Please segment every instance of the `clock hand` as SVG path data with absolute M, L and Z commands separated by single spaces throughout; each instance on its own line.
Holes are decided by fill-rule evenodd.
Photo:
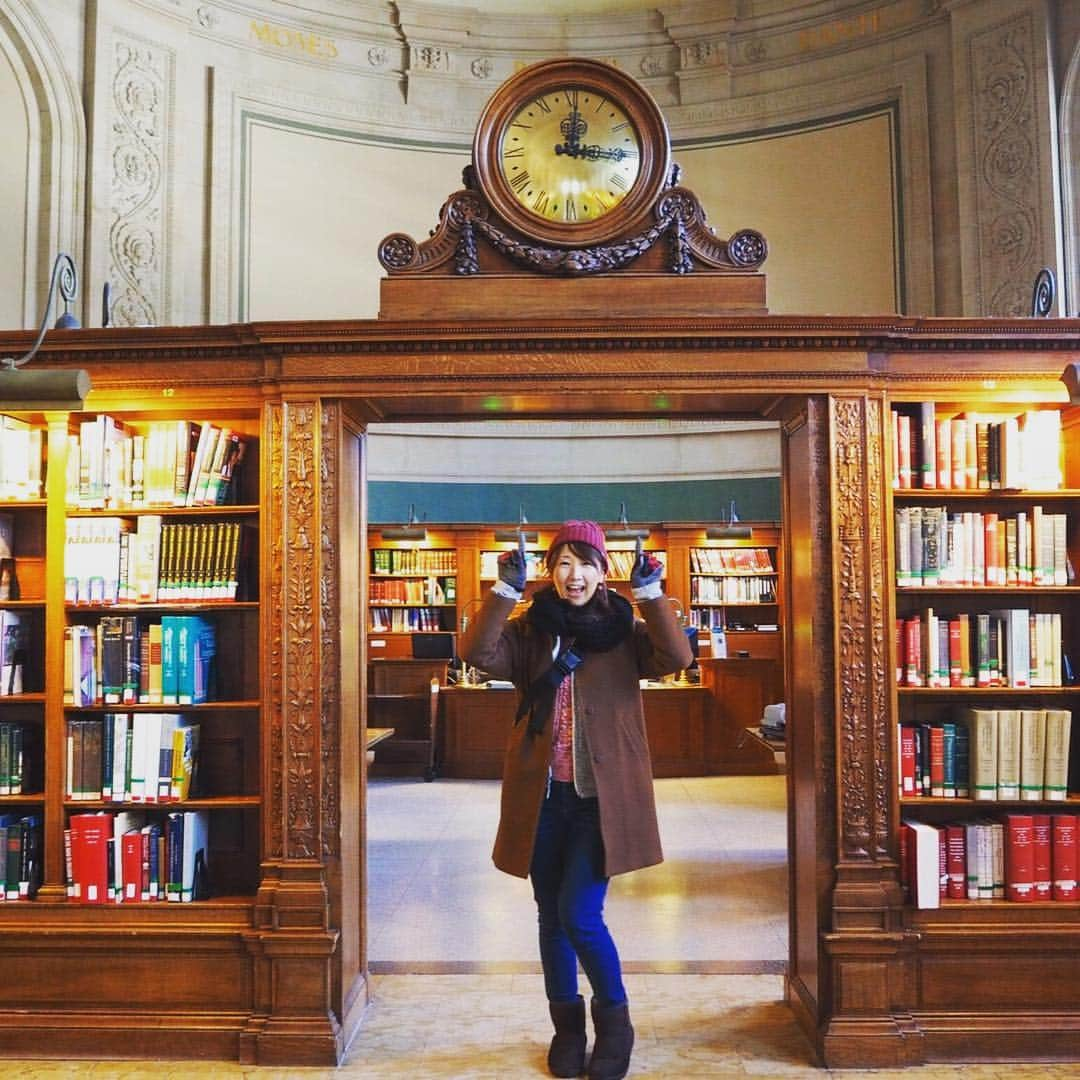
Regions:
M 557 144 L 554 149 L 557 154 L 565 153 L 575 157 L 574 152 L 579 145 L 580 139 L 587 129 L 587 123 L 582 119 L 578 110 L 574 107 L 568 115 L 560 124 L 560 131 L 565 141 L 561 146 Z
M 603 160 L 621 161 L 629 155 L 624 149 L 618 147 L 610 149 L 605 149 L 596 144 L 582 146 L 563 144 L 562 146 L 556 145 L 555 149 L 556 155 L 565 155 L 578 159 L 583 159 L 592 161 Z

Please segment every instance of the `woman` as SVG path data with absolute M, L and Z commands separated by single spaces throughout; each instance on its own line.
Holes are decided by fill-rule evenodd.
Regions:
M 639 547 L 629 580 L 643 620 L 635 618 L 631 603 L 605 587 L 608 564 L 603 530 L 593 521 L 566 521 L 552 542 L 544 560 L 552 585 L 537 592 L 523 617 L 510 618 L 527 584 L 524 545 L 499 557 L 499 578 L 461 644 L 463 660 L 498 678 L 511 679 L 520 693 L 518 717 L 505 754 L 500 819 L 493 858 L 499 870 L 531 879 L 539 917 L 539 944 L 550 1014 L 555 1027 L 547 1061 L 553 1076 L 580 1076 L 584 1072 L 586 1044 L 584 1001 L 576 986 L 579 959 L 591 986 L 595 1042 L 588 1074 L 591 1080 L 617 1080 L 627 1073 L 634 1038 L 618 953 L 603 919 L 603 907 L 609 877 L 662 861 L 639 679 L 676 672 L 692 663 L 690 646 L 661 590 L 661 563 Z

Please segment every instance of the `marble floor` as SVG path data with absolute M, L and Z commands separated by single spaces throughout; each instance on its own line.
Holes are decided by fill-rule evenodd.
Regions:
M 92 1077 L 96 1080 L 181 1080 L 321 1078 L 328 1080 L 513 1080 L 544 1076 L 548 1028 L 541 975 L 535 957 L 535 918 L 528 885 L 494 871 L 489 858 L 497 811 L 497 782 L 380 780 L 369 785 L 370 951 L 373 995 L 360 1032 L 339 1069 L 263 1068 L 226 1063 L 2 1061 L 3 1075 L 33 1080 Z M 782 975 L 786 954 L 786 815 L 784 777 L 660 780 L 656 786 L 666 857 L 664 865 L 613 880 L 607 914 L 624 959 L 637 1039 L 629 1077 L 674 1080 L 691 1077 L 928 1078 L 935 1080 L 1025 1080 L 1080 1076 L 1080 1065 L 985 1065 L 927 1066 L 902 1070 L 826 1070 L 814 1066 L 809 1047 L 783 1001 Z

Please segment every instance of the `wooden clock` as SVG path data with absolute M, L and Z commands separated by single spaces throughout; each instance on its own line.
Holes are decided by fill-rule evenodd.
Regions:
M 475 131 L 472 160 L 476 185 L 499 216 L 526 237 L 559 246 L 581 246 L 599 243 L 627 233 L 647 219 L 660 192 L 670 183 L 670 147 L 667 126 L 657 104 L 645 88 L 617 68 L 591 59 L 558 59 L 527 66 L 503 84 L 482 111 Z
M 471 164 L 464 170 L 464 188 L 447 197 L 432 235 L 419 242 L 403 232 L 390 234 L 379 244 L 378 257 L 388 275 L 381 284 L 381 316 L 431 319 L 452 309 L 465 316 L 558 311 L 569 316 L 600 312 L 635 315 L 652 306 L 671 314 L 764 311 L 764 275 L 757 273 L 768 252 L 764 236 L 746 228 L 723 240 L 715 235 L 695 194 L 679 184 L 679 168 L 672 163 L 668 128 L 659 106 L 645 88 L 616 66 L 590 59 L 558 58 L 526 66 L 501 85 L 482 109 L 474 133 Z M 578 281 L 546 284 L 542 294 L 528 299 L 515 278 L 539 274 Z M 486 278 L 483 291 L 468 287 L 476 277 Z

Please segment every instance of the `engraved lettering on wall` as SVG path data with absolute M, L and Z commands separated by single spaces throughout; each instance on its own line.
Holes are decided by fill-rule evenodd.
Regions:
M 335 59 L 339 54 L 339 50 L 334 40 L 320 34 L 274 24 L 269 22 L 252 19 L 250 25 L 250 35 L 261 45 L 278 50 L 299 52 L 312 57 L 323 59 Z
M 1008 317 L 1028 314 L 1032 282 L 1041 264 L 1037 239 L 1042 233 L 1038 194 L 1039 158 L 1034 100 L 1031 20 L 1022 18 L 974 36 L 970 44 L 970 67 L 979 255 L 977 300 L 980 315 Z
M 170 115 L 169 93 L 172 82 L 172 54 L 134 40 L 117 40 L 114 45 L 113 112 L 110 134 L 110 157 L 112 164 L 109 204 L 109 280 L 116 290 L 111 319 L 117 325 L 157 324 L 165 312 L 164 281 L 165 246 L 164 223 L 167 217 L 166 161 Z

